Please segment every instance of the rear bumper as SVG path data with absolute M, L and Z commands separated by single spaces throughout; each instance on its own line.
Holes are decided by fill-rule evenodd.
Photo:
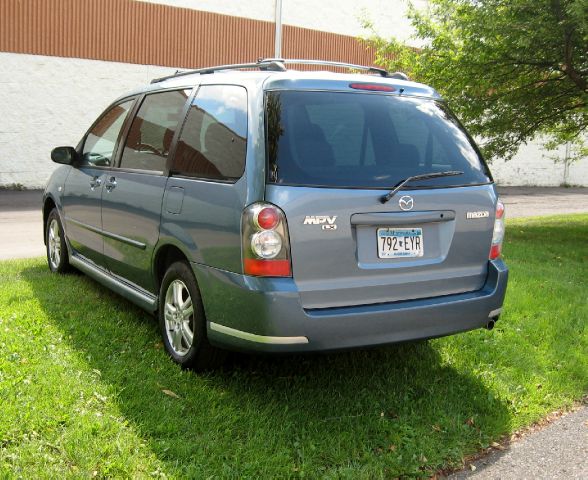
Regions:
M 302 309 L 295 283 L 292 279 L 258 278 L 223 271 L 197 264 L 193 266 L 201 291 L 208 322 L 207 331 L 211 344 L 226 348 L 247 351 L 278 352 L 301 352 L 324 351 L 373 346 L 405 341 L 443 336 L 482 327 L 499 314 L 504 300 L 508 277 L 508 269 L 501 260 L 489 262 L 488 275 L 484 287 L 479 291 L 433 298 L 381 304 L 311 310 Z

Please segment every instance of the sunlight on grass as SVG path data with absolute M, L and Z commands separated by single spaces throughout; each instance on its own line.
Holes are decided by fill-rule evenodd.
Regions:
M 33 478 L 62 477 L 258 477 L 387 478 L 396 476 L 425 477 L 440 468 L 460 464 L 464 456 L 486 446 L 500 436 L 535 421 L 554 409 L 568 407 L 588 391 L 587 271 L 588 257 L 588 214 L 509 221 L 504 256 L 512 272 L 504 313 L 493 332 L 482 330 L 436 340 L 370 350 L 318 356 L 252 357 L 237 355 L 225 370 L 201 376 L 180 370 L 165 357 L 153 319 L 83 275 L 52 276 L 41 259 L 0 263 L 0 476 Z

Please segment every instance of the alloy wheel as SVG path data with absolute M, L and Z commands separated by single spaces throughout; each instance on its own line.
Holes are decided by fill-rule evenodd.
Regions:
M 50 261 L 52 269 L 56 270 L 59 266 L 61 258 L 61 242 L 60 229 L 58 221 L 54 218 L 49 225 L 48 236 L 49 262 Z
M 193 320 L 194 310 L 191 296 L 185 283 L 178 279 L 174 279 L 168 286 L 165 297 L 164 314 L 164 318 L 167 337 L 170 346 L 174 353 L 179 356 L 185 356 L 192 346 L 194 339 L 194 333 Z

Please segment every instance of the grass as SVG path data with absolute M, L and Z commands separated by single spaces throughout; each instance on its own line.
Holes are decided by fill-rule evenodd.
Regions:
M 504 255 L 512 271 L 504 314 L 493 331 L 480 330 L 442 339 L 377 349 L 319 356 L 261 357 L 237 356 L 225 370 L 201 376 L 180 370 L 166 358 L 153 319 L 82 275 L 52 276 L 41 259 L 0 263 L 0 478 L 51 478 L 125 477 L 212 478 L 362 478 L 427 477 L 440 468 L 459 466 L 465 457 L 508 433 L 539 420 L 554 409 L 567 408 L 588 391 L 587 269 L 588 259 L 588 214 L 509 221 Z

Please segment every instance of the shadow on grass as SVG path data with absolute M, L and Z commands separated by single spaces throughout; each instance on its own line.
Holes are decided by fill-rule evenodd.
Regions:
M 162 462 L 168 474 L 201 478 L 207 476 L 259 477 L 320 476 L 364 478 L 426 475 L 445 465 L 459 462 L 464 452 L 486 445 L 490 438 L 508 429 L 509 415 L 507 408 L 470 372 L 460 372 L 444 362 L 434 341 L 398 345 L 372 350 L 310 356 L 264 357 L 236 355 L 224 370 L 204 375 L 181 371 L 164 354 L 155 320 L 84 276 L 50 276 L 43 265 L 26 269 L 21 273 L 32 288 L 50 322 L 59 327 L 71 344 L 88 362 L 88 367 L 101 371 L 101 380 L 109 385 L 120 410 Z M 179 398 L 164 394 L 163 389 L 173 391 Z

